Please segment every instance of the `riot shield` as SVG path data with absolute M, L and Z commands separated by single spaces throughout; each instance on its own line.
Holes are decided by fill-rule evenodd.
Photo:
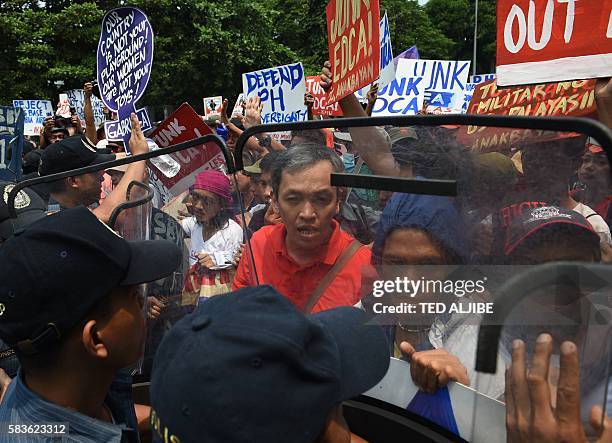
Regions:
M 68 182 L 101 184 L 104 200 L 95 202 L 89 207 L 97 214 L 106 214 L 108 226 L 127 240 L 170 240 L 183 251 L 183 263 L 174 273 L 160 280 L 143 285 L 142 290 L 146 300 L 143 314 L 146 318 L 147 332 L 142 359 L 136 366 L 137 379 L 147 382 L 157 346 L 174 323 L 210 297 L 230 292 L 237 258 L 248 238 L 240 219 L 241 195 L 233 191 L 236 181 L 232 156 L 220 139 L 212 134 L 162 149 L 152 150 L 148 153 L 25 181 L 17 184 L 8 197 L 9 208 L 15 213 L 14 200 L 20 189 L 29 187 L 34 190 L 45 191 L 63 208 L 62 185 Z M 141 180 L 122 183 L 123 176 L 130 173 L 130 165 L 139 161 L 146 161 L 146 172 Z M 119 202 L 111 208 L 103 206 L 106 199 Z
M 346 275 L 360 272 L 361 279 L 336 278 L 319 309 L 352 303 L 370 312 L 373 323 L 382 325 L 389 338 L 389 350 L 394 359 L 385 378 L 367 393 L 363 411 L 386 404 L 390 413 L 402 415 L 407 436 L 436 434 L 441 440 L 506 441 L 506 366 L 512 362 L 512 344 L 517 338 L 525 342 L 526 363 L 532 361 L 538 333 L 548 332 L 555 342 L 550 359 L 550 390 L 553 397 L 560 367 L 559 351 L 562 341 L 574 341 L 579 356 L 582 415 L 593 405 L 606 406 L 611 357 L 610 338 L 610 301 L 608 265 L 599 263 L 610 263 L 611 179 L 609 156 L 612 151 L 612 139 L 608 130 L 595 121 L 567 118 L 537 118 L 449 115 L 390 118 L 335 119 L 254 127 L 244 132 L 236 146 L 237 170 L 250 169 L 242 163 L 244 152 L 274 132 L 292 133 L 291 140 L 271 144 L 270 151 L 295 152 L 303 167 L 285 160 L 273 174 L 273 208 L 286 228 L 287 243 L 293 226 L 316 213 L 317 220 L 338 224 L 342 231 L 369 248 L 370 259 L 348 261 Z M 335 154 L 328 183 L 336 190 L 338 204 L 329 221 L 329 212 L 309 197 L 308 186 L 294 188 L 304 203 L 293 202 L 309 215 L 293 211 L 283 183 L 293 183 L 303 169 L 313 168 L 318 160 L 304 155 L 304 150 L 316 151 L 320 146 Z M 355 424 L 364 434 L 360 436 L 381 442 L 382 431 L 362 426 L 359 416 Z M 276 271 L 258 266 L 259 284 L 273 283 Z M 529 273 L 541 266 L 547 279 L 540 281 Z M 488 343 L 488 366 L 477 363 L 485 358 L 484 342 Z M 253 233 L 253 245 L 260 243 L 262 234 Z M 354 293 L 359 285 L 357 299 L 345 295 Z M 522 294 L 509 302 L 510 294 Z M 322 242 L 321 249 L 327 251 L 328 243 Z M 570 262 L 567 268 L 554 265 Z M 553 412 L 557 401 L 551 400 Z

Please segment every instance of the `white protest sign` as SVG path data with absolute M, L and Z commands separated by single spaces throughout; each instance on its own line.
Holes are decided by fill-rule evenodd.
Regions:
M 204 113 L 205 117 L 221 116 L 221 109 L 223 101 L 223 96 L 215 96 L 213 97 L 207 97 L 203 99 L 204 107 Z
M 431 108 L 437 109 L 441 112 L 461 112 L 464 91 L 468 78 L 470 65 L 470 61 L 452 61 L 412 59 L 407 59 L 405 63 L 413 77 L 422 78 L 425 85 L 425 100 Z
M 77 114 L 83 123 L 85 120 L 84 108 L 85 96 L 84 89 L 73 89 L 66 92 L 70 106 L 75 108 Z M 92 94 L 91 98 L 91 102 L 94 116 L 95 126 L 97 129 L 105 120 L 104 111 L 103 113 L 104 106 L 103 102 L 99 98 Z
M 466 86 L 464 93 L 462 106 L 461 113 L 467 113 L 474 91 L 475 90 L 478 83 L 467 83 Z
M 245 106 L 246 106 L 246 101 L 244 98 L 244 94 L 240 93 L 237 98 L 232 112 L 232 116 L 243 115 L 243 111 Z
M 491 73 L 487 74 L 483 74 L 471 75 L 468 82 L 472 83 L 477 84 L 496 79 L 496 74 L 494 73 Z
M 391 43 L 391 38 L 388 17 L 386 11 L 384 16 L 380 22 L 380 73 L 378 82 L 379 88 L 392 82 L 395 77 L 395 65 L 393 62 L 393 55 Z
M 53 110 L 52 103 L 47 100 L 13 100 L 13 107 L 23 109 L 25 114 L 24 127 L 24 135 L 39 135 L 46 117 L 53 116 Z
M 66 118 L 71 118 L 70 105 L 67 94 L 59 94 L 59 99 L 56 111 L 56 115 Z
M 379 89 L 377 100 L 372 110 L 372 116 L 386 116 L 415 115 L 421 110 L 425 96 L 425 79 L 422 77 L 414 77 L 412 67 L 406 59 L 399 59 L 395 79 L 388 85 Z
M 304 96 L 306 92 L 306 88 L 304 71 L 301 63 L 286 65 L 243 74 L 243 92 L 246 99 L 259 95 L 264 106 L 261 118 L 263 124 L 294 122 L 307 120 L 308 116 L 307 109 L 304 103 Z

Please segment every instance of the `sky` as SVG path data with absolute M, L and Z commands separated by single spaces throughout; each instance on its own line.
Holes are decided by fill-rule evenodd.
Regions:
M 427 0 L 418 0 L 418 2 L 420 5 L 424 5 L 425 4 L 429 1 Z

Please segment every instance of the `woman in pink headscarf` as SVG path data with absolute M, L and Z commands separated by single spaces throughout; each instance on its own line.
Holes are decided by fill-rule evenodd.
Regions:
M 231 262 L 235 254 L 239 249 L 243 240 L 243 231 L 239 224 L 234 221 L 232 213 L 229 208 L 232 201 L 230 181 L 228 177 L 216 170 L 207 170 L 197 174 L 195 183 L 190 189 L 193 216 L 182 220 L 181 224 L 186 234 L 191 238 L 190 257 L 190 269 L 185 286 L 186 292 L 195 297 L 204 298 L 231 291 L 230 272 L 233 266 Z

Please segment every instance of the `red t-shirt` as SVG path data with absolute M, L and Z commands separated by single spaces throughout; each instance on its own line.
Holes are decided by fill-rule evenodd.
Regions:
M 333 232 L 327 247 L 321 250 L 321 261 L 303 267 L 296 264 L 287 252 L 285 243 L 286 231 L 284 224 L 266 226 L 257 231 L 252 237 L 251 242 L 259 284 L 269 284 L 292 301 L 298 309 L 303 309 L 316 286 L 333 266 L 340 255 L 355 239 L 340 229 L 340 225 L 334 219 L 333 224 Z M 351 306 L 359 302 L 362 282 L 362 272 L 365 266 L 370 265 L 371 251 L 367 246 L 362 246 L 330 284 L 312 310 L 312 313 L 340 306 Z M 235 290 L 256 284 L 248 251 L 245 250 L 237 270 L 232 287 Z

